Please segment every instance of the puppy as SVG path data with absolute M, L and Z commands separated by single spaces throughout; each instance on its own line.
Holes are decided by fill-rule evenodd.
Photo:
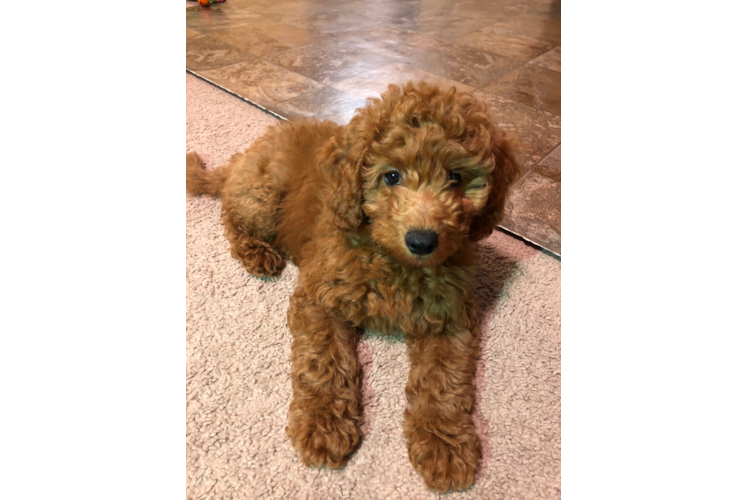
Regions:
M 342 467 L 361 441 L 360 366 L 355 355 L 358 332 L 364 329 L 404 335 L 412 367 L 405 389 L 409 406 L 404 415 L 404 430 L 411 462 L 429 488 L 441 491 L 463 489 L 472 485 L 481 455 L 481 445 L 471 417 L 475 402 L 474 376 L 480 341 L 479 319 L 472 292 L 475 256 L 472 243 L 490 234 L 499 221 L 509 188 L 520 173 L 510 138 L 490 121 L 484 105 L 468 94 L 410 82 L 402 87 L 391 85 L 381 98 L 368 100 L 347 125 L 303 120 L 279 124 L 223 167 L 207 172 L 196 153 L 187 154 L 187 191 L 193 195 L 207 194 L 222 199 L 222 221 L 232 254 L 250 274 L 265 277 L 279 275 L 287 259 L 299 267 L 298 284 L 289 304 L 288 321 L 293 340 L 291 353 L 293 396 L 286 431 L 306 466 Z

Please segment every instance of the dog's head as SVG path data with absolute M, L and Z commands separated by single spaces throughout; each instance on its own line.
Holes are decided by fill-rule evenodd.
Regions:
M 365 108 L 360 109 L 336 140 L 336 157 L 326 172 L 332 188 L 327 198 L 336 225 L 345 231 L 356 231 L 365 223 L 372 239 L 394 257 L 406 264 L 427 267 L 440 264 L 469 240 L 475 241 L 490 234 L 500 219 L 509 187 L 518 176 L 520 170 L 512 154 L 510 138 L 489 121 L 484 105 L 468 94 L 456 92 L 453 87 L 448 92 L 422 82 L 418 84 L 409 83 L 401 87 L 391 85 L 380 99 L 370 99 Z

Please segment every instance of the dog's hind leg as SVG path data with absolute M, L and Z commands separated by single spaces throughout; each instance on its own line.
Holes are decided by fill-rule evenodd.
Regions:
M 242 263 L 243 267 L 251 274 L 256 276 L 267 277 L 277 276 L 285 266 L 285 260 L 278 248 L 273 245 L 277 229 L 277 213 L 280 203 L 280 192 L 267 187 L 257 187 L 246 192 L 237 206 L 235 198 L 233 203 L 225 198 L 222 214 L 222 223 L 225 228 L 225 234 L 230 243 L 231 255 Z
M 285 266 L 285 260 L 273 246 L 259 237 L 244 230 L 228 214 L 224 213 L 223 220 L 226 236 L 230 243 L 231 255 L 238 260 L 249 273 L 256 276 L 267 277 L 277 276 Z

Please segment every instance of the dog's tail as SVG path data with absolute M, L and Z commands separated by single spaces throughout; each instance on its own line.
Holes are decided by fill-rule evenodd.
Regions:
M 196 196 L 206 194 L 212 197 L 217 198 L 221 196 L 221 190 L 225 182 L 227 173 L 227 169 L 223 167 L 210 171 L 205 170 L 204 166 L 202 161 L 196 152 L 192 152 L 186 155 L 186 187 L 189 194 Z

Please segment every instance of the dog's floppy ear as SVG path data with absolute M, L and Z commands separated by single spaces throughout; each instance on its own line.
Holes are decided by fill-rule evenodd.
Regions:
M 521 168 L 517 162 L 513 153 L 517 140 L 500 131 L 494 131 L 491 135 L 492 146 L 491 151 L 494 162 L 494 167 L 491 173 L 491 190 L 487 201 L 480 214 L 472 219 L 469 236 L 470 241 L 476 241 L 490 235 L 501 219 L 503 212 L 509 188 L 520 176 Z
M 325 169 L 327 180 L 330 190 L 326 197 L 328 207 L 332 214 L 335 225 L 346 231 L 350 231 L 359 227 L 363 220 L 362 205 L 362 177 L 361 173 L 367 146 L 365 138 L 356 133 L 363 118 L 357 114 L 335 139 L 334 144 Z
M 362 172 L 371 143 L 378 138 L 385 121 L 385 106 L 390 100 L 387 92 L 382 99 L 369 99 L 366 107 L 359 109 L 351 120 L 335 138 L 334 149 L 328 157 L 330 161 L 325 169 L 331 190 L 327 197 L 328 207 L 332 213 L 335 224 L 340 228 L 347 231 L 354 230 L 362 224 L 364 217 L 361 205 L 363 201 L 362 182 Z M 391 85 L 390 94 L 394 90 Z

